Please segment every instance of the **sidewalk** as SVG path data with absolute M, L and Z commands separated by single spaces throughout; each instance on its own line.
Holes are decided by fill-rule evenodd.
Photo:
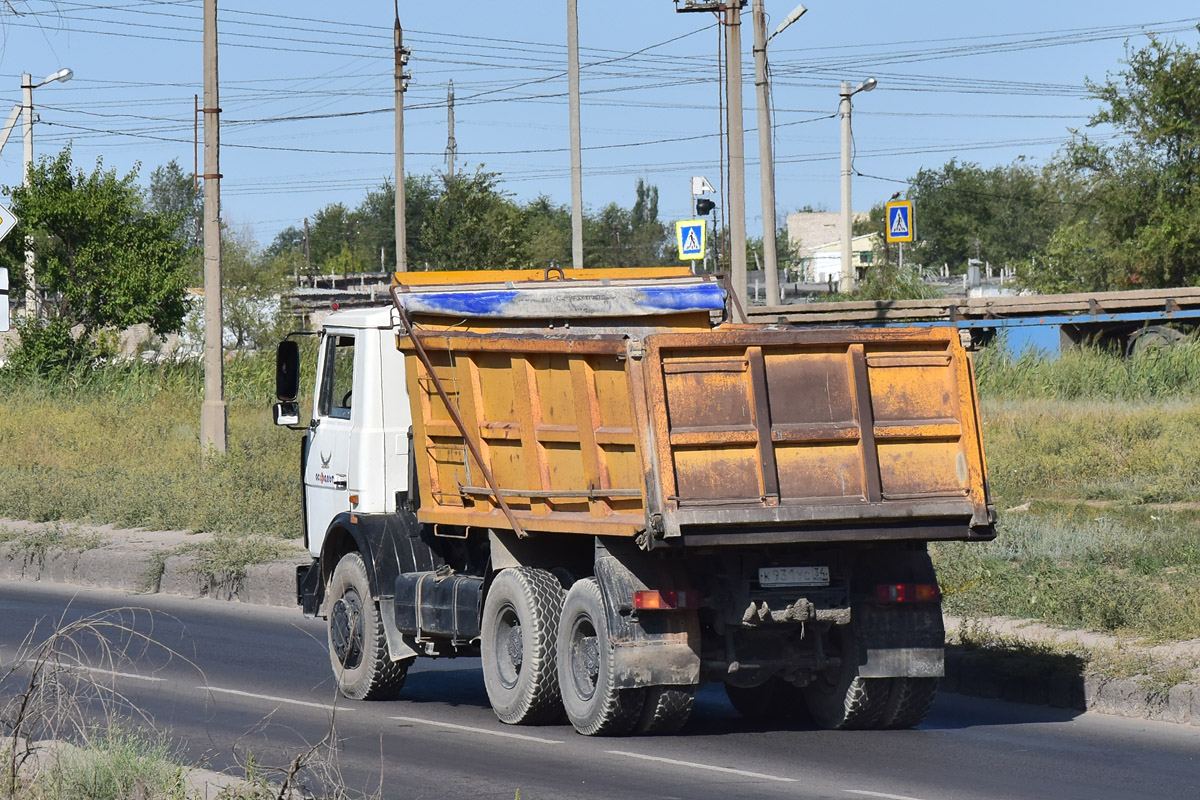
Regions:
M 1200 640 L 1150 647 L 1091 632 L 1059 630 L 1036 622 L 995 618 L 968 620 L 946 617 L 948 644 L 942 690 L 968 695 L 1200 726 Z M 175 531 L 150 531 L 61 523 L 35 523 L 0 519 L 0 579 L 51 582 L 145 594 L 159 593 L 291 608 L 296 606 L 295 567 L 309 563 L 308 553 L 297 543 L 294 555 L 270 563 L 248 565 L 244 575 L 218 575 L 199 571 L 196 556 L 178 552 L 187 545 L 210 540 L 208 535 Z M 1132 661 L 1172 665 L 1176 673 L 1186 674 L 1185 682 L 1169 685 L 1159 676 L 1116 677 L 1090 673 L 1084 660 L 1071 652 L 1079 647 L 1094 652 L 1115 652 Z M 998 643 L 992 646 L 972 644 L 982 629 Z

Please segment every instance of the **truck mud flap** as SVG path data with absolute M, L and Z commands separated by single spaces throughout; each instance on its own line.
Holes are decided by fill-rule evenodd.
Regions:
M 859 676 L 867 678 L 904 677 L 941 677 L 944 673 L 944 653 L 945 633 L 940 605 L 933 605 L 927 608 L 909 608 L 881 607 L 865 604 L 854 606 L 852 615 L 857 627 L 860 648 L 867 660 L 859 666 Z
M 604 601 L 609 627 L 609 639 L 613 647 L 614 685 L 619 689 L 663 685 L 694 685 L 699 682 L 700 668 L 698 620 L 695 611 L 678 610 L 643 613 L 635 617 L 632 602 L 633 593 L 639 590 L 669 588 L 660 584 L 651 586 L 627 567 L 617 556 L 599 550 L 595 564 L 595 573 Z

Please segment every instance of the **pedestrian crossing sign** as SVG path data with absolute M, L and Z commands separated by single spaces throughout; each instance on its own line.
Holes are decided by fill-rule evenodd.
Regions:
M 676 221 L 677 243 L 680 260 L 700 260 L 704 258 L 705 250 L 705 236 L 706 226 L 704 220 Z
M 887 223 L 886 242 L 914 242 L 913 227 L 913 206 L 911 201 L 893 201 L 886 204 L 886 219 Z

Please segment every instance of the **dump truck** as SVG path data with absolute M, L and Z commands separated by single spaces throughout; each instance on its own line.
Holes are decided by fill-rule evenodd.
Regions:
M 585 736 L 677 732 L 688 720 L 697 686 L 720 681 L 734 707 L 748 717 L 787 716 L 828 728 L 905 728 L 923 720 L 944 669 L 941 597 L 927 543 L 991 540 L 994 532 L 971 361 L 956 331 L 937 328 L 854 329 L 735 323 L 723 283 L 676 268 L 397 273 L 390 307 L 332 312 L 319 331 L 311 422 L 299 424 L 300 344 L 294 335 L 278 346 L 275 422 L 302 430 L 304 537 L 313 561 L 297 571 L 297 599 L 306 614 L 326 618 L 331 666 L 342 695 L 363 700 L 395 697 L 416 658 L 480 657 L 488 698 L 499 720 L 513 725 L 568 721 Z

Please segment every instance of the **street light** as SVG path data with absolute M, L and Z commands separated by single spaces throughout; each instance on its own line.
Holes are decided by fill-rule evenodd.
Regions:
M 876 78 L 870 77 L 852 90 L 848 81 L 841 82 L 839 113 L 841 120 L 841 195 L 842 217 L 841 256 L 842 268 L 840 277 L 839 290 L 844 293 L 853 291 L 855 281 L 852 260 L 851 154 L 851 97 L 860 92 L 869 92 L 877 87 Z
M 22 78 L 23 98 L 22 109 L 24 140 L 23 167 L 23 186 L 28 190 L 33 162 L 33 89 L 41 87 L 53 82 L 65 82 L 73 78 L 73 71 L 66 67 L 53 73 L 37 84 L 32 83 L 31 73 L 23 73 Z M 25 236 L 26 316 L 37 316 L 36 284 L 34 269 L 34 254 L 32 250 L 32 237 Z

